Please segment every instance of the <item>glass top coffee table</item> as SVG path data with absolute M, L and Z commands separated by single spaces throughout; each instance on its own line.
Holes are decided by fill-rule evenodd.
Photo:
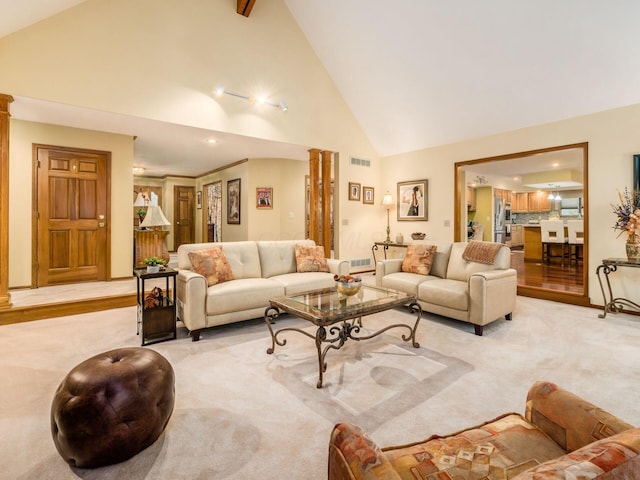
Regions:
M 357 341 L 370 339 L 383 333 L 392 328 L 407 328 L 408 335 L 402 335 L 403 341 L 411 341 L 413 347 L 420 348 L 415 338 L 418 325 L 422 315 L 422 310 L 415 297 L 398 291 L 366 285 L 362 285 L 358 293 L 352 296 L 344 296 L 338 293 L 336 287 L 309 291 L 291 295 L 272 298 L 264 316 L 272 341 L 271 347 L 267 348 L 267 354 L 273 354 L 276 345 L 285 346 L 286 339 L 279 340 L 279 336 L 288 331 L 295 331 L 315 340 L 318 359 L 319 377 L 316 388 L 322 388 L 323 375 L 327 367 L 325 360 L 327 352 L 331 349 L 339 350 L 348 339 Z M 417 318 L 413 326 L 401 323 L 388 325 L 369 335 L 359 335 L 362 325 L 362 317 L 400 306 L 407 306 L 412 313 L 417 313 Z M 314 335 L 299 328 L 289 327 L 274 331 L 271 323 L 279 316 L 282 311 L 304 319 L 317 327 Z

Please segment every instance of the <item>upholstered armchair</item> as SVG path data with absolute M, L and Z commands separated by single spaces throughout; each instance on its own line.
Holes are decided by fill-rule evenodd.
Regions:
M 640 479 L 640 430 L 573 394 L 547 382 L 537 382 L 530 389 L 527 397 L 525 417 L 514 413 L 506 414 L 488 422 L 447 436 L 433 435 L 426 439 L 404 445 L 380 448 L 359 427 L 349 424 L 337 424 L 330 437 L 328 471 L 330 480 L 421 480 L 456 479 L 490 480 L 615 479 Z

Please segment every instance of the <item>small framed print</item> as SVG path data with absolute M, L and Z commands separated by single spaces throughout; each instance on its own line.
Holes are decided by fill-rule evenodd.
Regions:
M 428 220 L 428 180 L 417 180 L 415 181 L 398 182 L 397 187 L 397 221 L 424 221 Z
M 349 195 L 348 199 L 352 201 L 360 201 L 361 197 L 361 184 L 359 183 L 349 182 Z
M 362 200 L 363 204 L 374 204 L 374 188 L 365 186 L 363 187 L 362 188 L 362 195 L 363 199 Z
M 273 209 L 273 187 L 257 187 L 256 190 L 256 209 Z
M 240 215 L 241 209 L 240 205 L 241 191 L 240 192 L 241 178 L 227 181 L 227 224 L 240 224 Z
M 197 191 L 196 199 L 196 203 L 197 209 L 202 209 L 202 191 Z

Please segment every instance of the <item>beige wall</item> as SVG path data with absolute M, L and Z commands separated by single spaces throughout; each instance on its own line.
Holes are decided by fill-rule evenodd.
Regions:
M 365 174 L 360 171 L 350 174 L 349 156 L 377 160 L 376 154 L 282 0 L 270 0 L 257 5 L 248 19 L 235 13 L 235 3 L 226 1 L 193 0 L 187 3 L 146 0 L 90 0 L 0 40 L 0 92 L 233 133 L 339 152 L 340 160 L 336 169 L 336 196 L 346 192 L 348 180 L 367 182 L 379 192 L 380 179 L 375 167 Z M 341 222 L 336 223 L 339 255 L 345 258 L 367 255 L 368 239 L 361 231 L 369 227 L 362 215 L 374 211 L 371 206 L 364 210 L 352 205 L 341 205 L 337 215 L 347 215 L 348 221 L 343 235 Z M 216 98 L 211 93 L 217 85 L 223 85 L 231 91 L 247 94 L 262 90 L 274 98 L 285 100 L 290 108 L 286 114 L 272 108 L 257 111 L 247 102 L 228 96 Z M 229 240 L 246 236 L 243 225 L 227 231 Z M 56 82 L 41 72 L 56 71 Z M 384 211 L 380 211 L 375 223 L 384 224 Z M 248 199 L 243 181 L 244 206 Z
M 305 239 L 305 176 L 308 172 L 308 162 L 286 159 L 250 159 L 249 164 L 247 217 L 248 221 L 248 240 L 268 240 Z M 273 187 L 273 209 L 256 209 L 256 191 L 257 187 Z
M 133 137 L 17 120 L 12 119 L 10 127 L 9 192 L 10 209 L 9 214 L 9 288 L 31 286 L 31 258 L 32 235 L 31 222 L 33 182 L 32 173 L 32 147 L 34 143 L 77 148 L 81 148 L 111 152 L 111 238 L 112 242 L 111 259 L 111 274 L 113 278 L 130 277 L 131 273 L 133 241 L 132 230 L 132 206 L 131 201 L 133 185 L 132 169 L 133 163 Z
M 394 188 L 396 182 L 414 178 L 429 178 L 429 198 L 430 206 L 428 222 L 414 222 L 416 228 L 427 232 L 430 238 L 445 242 L 453 240 L 454 192 L 454 166 L 456 162 L 589 141 L 588 183 L 589 235 L 589 273 L 588 290 L 592 303 L 603 305 L 595 270 L 603 257 L 625 257 L 624 237 L 616 238 L 617 234 L 612 228 L 615 218 L 610 204 L 617 201 L 617 190 L 622 190 L 626 186 L 632 188 L 632 155 L 640 152 L 640 104 L 501 134 L 385 158 L 383 162 L 382 176 L 386 188 Z M 621 269 L 611 277 L 617 295 L 625 295 L 640 303 L 640 272 L 635 269 Z M 402 226 L 394 222 L 392 231 Z

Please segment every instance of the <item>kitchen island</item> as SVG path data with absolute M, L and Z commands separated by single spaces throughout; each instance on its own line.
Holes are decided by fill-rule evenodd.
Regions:
M 524 236 L 524 261 L 531 261 L 542 262 L 542 250 L 541 229 L 539 224 L 523 224 Z

